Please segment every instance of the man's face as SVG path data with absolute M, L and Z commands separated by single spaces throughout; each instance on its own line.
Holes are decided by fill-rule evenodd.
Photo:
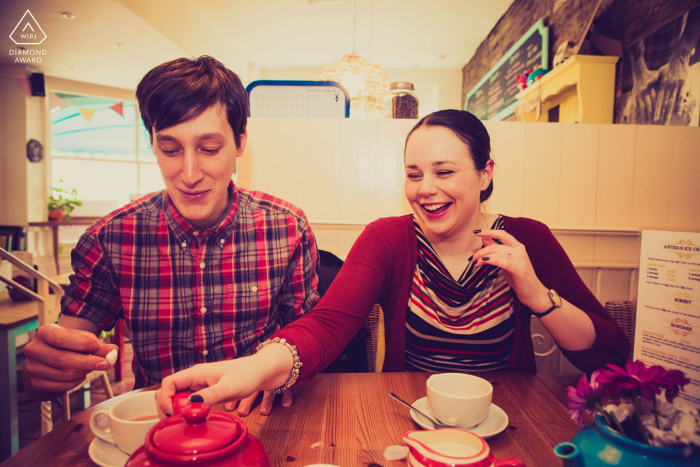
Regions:
M 166 189 L 179 213 L 196 229 L 205 230 L 219 224 L 227 215 L 226 209 L 228 205 L 228 187 L 235 168 L 235 159 L 243 154 L 247 138 L 247 132 L 240 137 L 240 147 L 236 147 L 233 131 L 227 119 L 224 107 L 218 104 L 207 109 L 196 118 L 157 132 L 153 130 L 153 150 L 165 183 Z

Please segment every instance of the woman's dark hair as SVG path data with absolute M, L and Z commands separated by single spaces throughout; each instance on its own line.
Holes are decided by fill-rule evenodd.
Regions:
M 487 162 L 491 159 L 491 155 L 490 137 L 483 123 L 474 114 L 464 111 L 451 109 L 438 111 L 428 115 L 420 120 L 409 133 L 406 139 L 406 145 L 412 133 L 419 128 L 423 126 L 437 126 L 444 127 L 450 130 L 461 140 L 467 145 L 473 162 L 476 169 L 480 171 L 486 167 Z M 480 201 L 484 202 L 491 196 L 493 189 L 493 180 L 491 180 L 490 185 L 480 193 Z
M 208 56 L 202 56 L 197 59 L 182 58 L 161 64 L 147 73 L 138 85 L 136 95 L 144 123 L 153 144 L 153 127 L 157 132 L 195 118 L 208 108 L 220 103 L 225 109 L 228 121 L 233 131 L 236 146 L 240 148 L 240 136 L 245 132 L 248 112 L 248 95 L 238 76 L 217 60 Z

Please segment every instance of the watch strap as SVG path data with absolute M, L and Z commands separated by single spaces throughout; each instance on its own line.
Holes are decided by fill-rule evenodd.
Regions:
M 553 304 L 551 308 L 550 308 L 546 311 L 542 313 L 537 313 L 533 311 L 532 310 L 532 314 L 538 318 L 541 318 L 549 314 L 557 308 L 558 308 L 558 305 L 557 304 Z
M 553 289 L 550 289 L 549 297 L 552 302 L 552 307 L 542 313 L 537 313 L 531 310 L 534 316 L 541 318 L 549 314 L 557 308 L 562 306 L 561 298 L 556 293 Z M 558 301 L 554 299 L 557 297 Z

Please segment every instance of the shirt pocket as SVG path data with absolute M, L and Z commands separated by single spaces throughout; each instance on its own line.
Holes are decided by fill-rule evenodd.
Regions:
M 276 294 L 271 293 L 271 283 L 265 279 L 260 281 L 243 281 L 224 285 L 223 314 L 224 332 L 235 332 L 237 339 L 255 339 L 254 334 L 259 333 L 270 325 L 270 313 L 276 313 Z

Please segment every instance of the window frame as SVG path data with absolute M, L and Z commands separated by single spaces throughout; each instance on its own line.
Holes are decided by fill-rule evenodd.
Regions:
M 107 93 L 93 93 L 70 89 L 70 86 L 58 88 L 49 88 L 48 85 L 46 91 L 49 93 L 60 93 L 91 98 L 117 100 L 121 102 L 127 102 L 133 105 L 135 113 L 134 126 L 134 150 L 135 160 L 131 161 L 106 159 L 79 159 L 84 163 L 101 162 L 105 162 L 127 164 L 134 164 L 136 168 L 136 187 L 140 196 L 147 193 L 141 193 L 141 165 L 158 166 L 156 161 L 150 162 L 139 159 L 142 153 L 139 142 L 139 127 L 142 120 L 139 106 L 137 100 L 134 98 L 129 99 L 115 94 Z M 53 184 L 53 140 L 50 95 L 47 95 L 45 113 L 46 117 L 46 133 L 47 147 L 45 152 L 46 168 L 46 181 L 45 179 L 47 197 L 51 196 Z M 61 160 L 75 160 L 72 158 L 60 157 Z M 147 149 L 144 153 L 153 152 Z M 106 212 L 100 215 L 106 215 L 110 213 Z

